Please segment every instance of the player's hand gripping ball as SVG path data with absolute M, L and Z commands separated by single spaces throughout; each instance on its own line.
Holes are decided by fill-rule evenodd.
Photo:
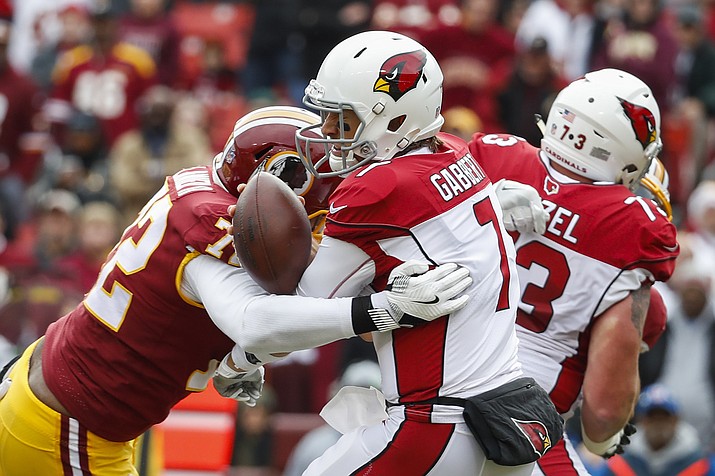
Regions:
M 274 294 L 292 294 L 310 261 L 312 239 L 310 223 L 305 208 L 297 196 L 287 184 L 270 173 L 260 172 L 248 181 L 245 188 L 240 194 L 232 220 L 234 243 L 240 264 L 257 283 L 267 291 Z

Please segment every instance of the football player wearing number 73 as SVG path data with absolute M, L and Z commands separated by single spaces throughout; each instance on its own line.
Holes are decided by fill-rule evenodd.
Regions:
M 162 421 L 177 402 L 191 393 L 205 390 L 224 357 L 231 354 L 246 372 L 233 398 L 254 405 L 262 384 L 262 367 L 247 362 L 248 356 L 237 343 L 251 342 L 251 336 L 271 329 L 281 352 L 313 347 L 362 333 L 430 321 L 464 307 L 469 297 L 461 292 L 472 282 L 466 270 L 449 263 L 417 276 L 396 272 L 401 286 L 371 296 L 335 299 L 319 299 L 290 295 L 270 295 L 258 286 L 238 263 L 231 236 L 227 232 L 232 220 L 225 210 L 237 201 L 237 185 L 246 182 L 254 171 L 274 172 L 303 196 L 306 206 L 328 208 L 324 200 L 333 187 L 309 179 L 295 149 L 295 131 L 320 119 L 317 115 L 297 108 L 272 107 L 255 110 L 238 120 L 225 148 L 210 165 L 183 170 L 170 177 L 129 226 L 105 262 L 95 284 L 78 307 L 51 325 L 43 337 L 31 345 L 11 367 L 0 373 L 0 474 L 6 476 L 70 475 L 137 476 L 133 460 L 134 440 L 151 426 Z M 260 355 L 262 362 L 274 357 Z
M 653 200 L 633 194 L 661 148 L 659 108 L 650 89 L 641 79 L 623 71 L 608 69 L 586 74 L 563 89 L 555 99 L 545 124 L 541 123 L 543 135 L 540 149 L 530 146 L 523 139 L 507 135 L 475 134 L 469 145 L 473 155 L 491 178 L 516 180 L 534 186 L 551 216 L 545 234 L 524 233 L 514 234 L 521 296 L 517 318 L 519 356 L 525 371 L 547 389 L 555 406 L 567 418 L 580 406 L 582 436 L 586 449 L 607 458 L 622 451 L 633 428 L 628 423 L 639 393 L 638 362 L 652 282 L 669 280 L 679 251 L 675 226 L 668 221 L 669 202 L 663 201 L 665 212 Z M 566 438 L 537 463 L 534 475 L 588 474 L 570 441 Z M 664 199 L 668 191 L 658 193 Z

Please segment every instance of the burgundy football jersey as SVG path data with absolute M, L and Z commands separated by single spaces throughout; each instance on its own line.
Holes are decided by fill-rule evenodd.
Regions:
M 138 100 L 148 88 L 156 83 L 157 75 L 155 63 L 145 51 L 127 43 L 117 43 L 113 48 L 111 54 L 105 57 L 96 54 L 90 46 L 85 45 L 79 46 L 63 54 L 60 58 L 53 74 L 53 86 L 46 109 L 51 120 L 63 120 L 57 115 L 66 114 L 54 112 L 68 104 L 81 111 L 95 116 L 100 120 L 105 137 L 110 146 L 121 134 L 139 126 L 136 105 Z
M 471 152 L 493 182 L 505 178 L 533 186 L 539 193 L 550 218 L 544 236 L 533 233 L 514 234 L 521 296 L 517 316 L 517 330 L 520 342 L 519 355 L 525 374 L 533 376 L 546 389 L 560 412 L 567 413 L 577 402 L 586 368 L 589 336 L 593 320 L 609 307 L 625 297 L 624 284 L 620 279 L 637 269 L 646 270 L 655 280 L 665 281 L 670 277 L 679 251 L 675 228 L 652 200 L 637 197 L 622 185 L 604 183 L 588 184 L 558 182 L 550 173 L 537 148 L 516 136 L 477 133 L 469 144 Z
M 194 256 L 203 253 L 237 266 L 232 238 L 225 232 L 231 221 L 226 208 L 235 202 L 235 198 L 214 182 L 210 166 L 183 170 L 172 176 L 144 208 L 135 222 L 129 226 L 103 266 L 96 283 L 79 306 L 48 328 L 43 353 L 43 370 L 47 385 L 69 412 L 91 431 L 111 441 L 129 441 L 165 418 L 174 404 L 192 392 L 205 389 L 217 364 L 233 347 L 233 342 L 216 327 L 202 306 L 182 294 L 179 289 L 184 266 Z

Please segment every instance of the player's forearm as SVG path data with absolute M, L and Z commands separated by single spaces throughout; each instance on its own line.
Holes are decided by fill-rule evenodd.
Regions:
M 185 268 L 182 287 L 187 297 L 203 304 L 214 323 L 223 332 L 248 352 L 262 355 L 272 353 L 289 352 L 323 345 L 337 340 L 354 336 L 359 333 L 376 331 L 381 323 L 378 316 L 371 312 L 371 297 L 324 299 L 295 296 L 269 295 L 243 271 L 229 266 L 211 257 L 200 256 L 190 261 Z M 395 321 L 388 317 L 390 325 L 396 326 Z
M 630 293 L 628 297 L 615 304 L 599 317 L 593 325 L 589 347 L 588 364 L 583 384 L 582 424 L 587 435 L 593 441 L 603 441 L 621 430 L 631 417 L 638 394 L 638 360 L 643 322 L 649 299 L 649 290 L 647 286 Z
M 235 333 L 235 341 L 248 352 L 260 354 L 295 351 L 315 347 L 355 335 L 352 324 L 350 299 L 338 299 L 334 300 L 305 298 L 296 296 L 284 296 L 268 295 L 252 299 L 241 313 L 240 326 Z
M 602 406 L 598 407 L 590 405 L 585 399 L 581 408 L 581 423 L 583 427 L 583 431 L 592 441 L 599 442 L 605 441 L 620 431 L 628 422 L 631 416 L 635 400 L 635 396 L 627 398 L 620 402 L 613 402 L 615 405 Z

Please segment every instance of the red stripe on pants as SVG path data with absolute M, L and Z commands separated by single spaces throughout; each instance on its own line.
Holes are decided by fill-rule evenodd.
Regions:
M 87 449 L 87 432 L 85 428 L 77 422 L 77 434 L 75 438 L 77 442 L 77 448 L 70 448 L 71 435 L 70 418 L 61 414 L 60 450 L 61 460 L 63 471 L 63 476 L 70 476 L 74 475 L 71 460 L 71 453 L 76 453 L 79 461 L 82 476 L 92 476 L 89 466 L 89 457 Z
M 72 476 L 72 469 L 70 464 L 69 445 L 69 417 L 62 415 L 61 416 L 60 448 L 61 459 L 64 476 Z
M 368 475 L 373 476 L 393 476 L 399 474 L 422 475 L 428 473 L 440 458 L 455 429 L 455 424 L 442 424 L 422 423 L 408 420 L 404 422 L 384 451 L 357 470 L 352 474 L 356 476 Z
M 578 476 L 578 472 L 574 466 L 573 462 L 567 450 L 565 443 L 565 439 L 561 439 L 556 445 L 537 461 L 538 466 L 545 475 L 552 476 Z

